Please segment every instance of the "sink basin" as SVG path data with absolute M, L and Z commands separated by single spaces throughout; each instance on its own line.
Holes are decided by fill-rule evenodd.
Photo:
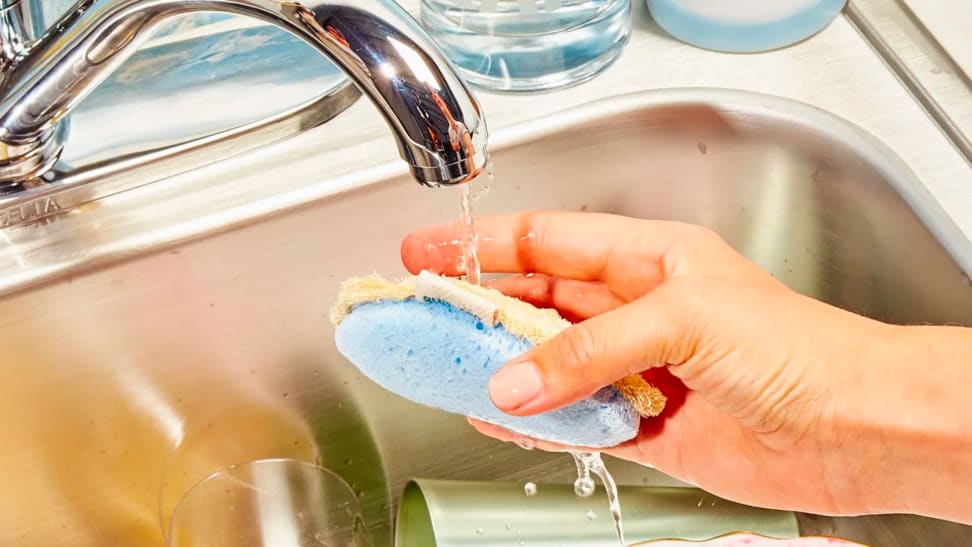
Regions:
M 89 208 L 9 233 L 0 312 L 5 321 L 0 340 L 8 355 L 0 367 L 0 440 L 6 484 L 0 495 L 0 545 L 165 545 L 165 524 L 178 501 L 196 483 L 224 466 L 270 456 L 314 460 L 339 474 L 357 491 L 377 545 L 391 544 L 390 520 L 398 494 L 409 478 L 571 482 L 574 471 L 569 456 L 526 451 L 479 436 L 462 419 L 403 401 L 365 380 L 335 351 L 326 312 L 341 280 L 364 273 L 401 274 L 397 248 L 402 236 L 417 225 L 454 220 L 460 208 L 457 190 L 420 190 L 397 163 L 319 182 L 283 197 L 222 211 L 210 200 L 213 217 L 205 222 L 173 226 L 164 212 L 203 200 L 208 189 L 196 184 L 197 194 L 138 188 Z M 972 324 L 972 247 L 898 157 L 871 136 L 819 110 L 784 99 L 723 90 L 685 89 L 625 95 L 499 132 L 492 142 L 496 177 L 476 209 L 481 214 L 536 208 L 593 211 L 695 222 L 716 229 L 730 244 L 797 290 L 854 311 L 891 322 Z M 829 533 L 881 547 L 972 545 L 972 528 L 918 517 L 896 516 L 834 519 L 802 515 L 806 533 Z M 622 484 L 679 484 L 654 470 L 613 460 L 608 463 Z M 286 166 L 267 168 L 266 178 L 286 178 Z

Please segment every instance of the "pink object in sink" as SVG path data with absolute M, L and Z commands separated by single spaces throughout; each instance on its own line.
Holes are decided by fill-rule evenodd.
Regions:
M 636 544 L 643 547 L 842 547 L 867 547 L 861 544 L 835 538 L 821 537 L 808 537 L 788 539 L 776 539 L 758 535 L 741 533 L 717 537 L 713 539 L 702 541 L 674 540 L 657 540 Z

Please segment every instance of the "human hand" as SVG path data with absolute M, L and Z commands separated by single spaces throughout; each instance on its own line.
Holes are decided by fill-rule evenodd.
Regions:
M 902 478 L 888 472 L 895 464 L 885 457 L 889 447 L 883 434 L 869 435 L 885 417 L 885 409 L 914 386 L 906 373 L 896 377 L 888 351 L 900 334 L 891 326 L 847 312 L 794 292 L 737 253 L 712 232 L 693 225 L 592 214 L 554 212 L 514 214 L 477 220 L 482 272 L 515 274 L 492 284 L 499 290 L 542 307 L 553 307 L 578 324 L 505 366 L 489 383 L 490 395 L 497 407 L 513 415 L 531 415 L 571 404 L 626 376 L 646 370 L 662 383 L 670 404 L 660 418 L 645 420 L 636 440 L 601 452 L 646 464 L 726 498 L 755 505 L 828 514 L 853 514 L 897 510 L 908 504 L 896 484 Z M 402 261 L 412 273 L 425 269 L 448 275 L 461 275 L 460 225 L 426 227 L 407 236 L 402 245 Z M 481 432 L 503 440 L 524 440 L 509 432 L 483 423 L 473 423 Z M 540 442 L 536 446 L 553 451 L 569 448 Z M 677 381 L 664 383 L 665 369 Z

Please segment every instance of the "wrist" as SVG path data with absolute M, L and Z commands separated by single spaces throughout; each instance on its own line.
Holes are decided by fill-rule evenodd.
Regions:
M 865 513 L 905 512 L 972 523 L 972 502 L 961 503 L 972 481 L 972 330 L 952 327 L 907 327 L 883 325 L 867 343 L 871 349 L 861 363 L 854 363 L 836 439 L 851 486 L 858 492 Z

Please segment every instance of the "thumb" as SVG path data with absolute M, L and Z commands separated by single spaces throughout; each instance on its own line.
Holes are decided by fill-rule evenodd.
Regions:
M 569 327 L 548 342 L 536 347 L 505 365 L 489 381 L 489 394 L 496 408 L 513 415 L 532 415 L 563 407 L 589 397 L 602 388 L 632 374 L 636 374 L 653 367 L 681 364 L 693 355 L 698 344 L 698 329 L 691 328 L 696 322 L 691 311 L 694 306 L 682 298 L 686 291 L 677 296 L 664 284 L 648 294 L 623 306 Z

